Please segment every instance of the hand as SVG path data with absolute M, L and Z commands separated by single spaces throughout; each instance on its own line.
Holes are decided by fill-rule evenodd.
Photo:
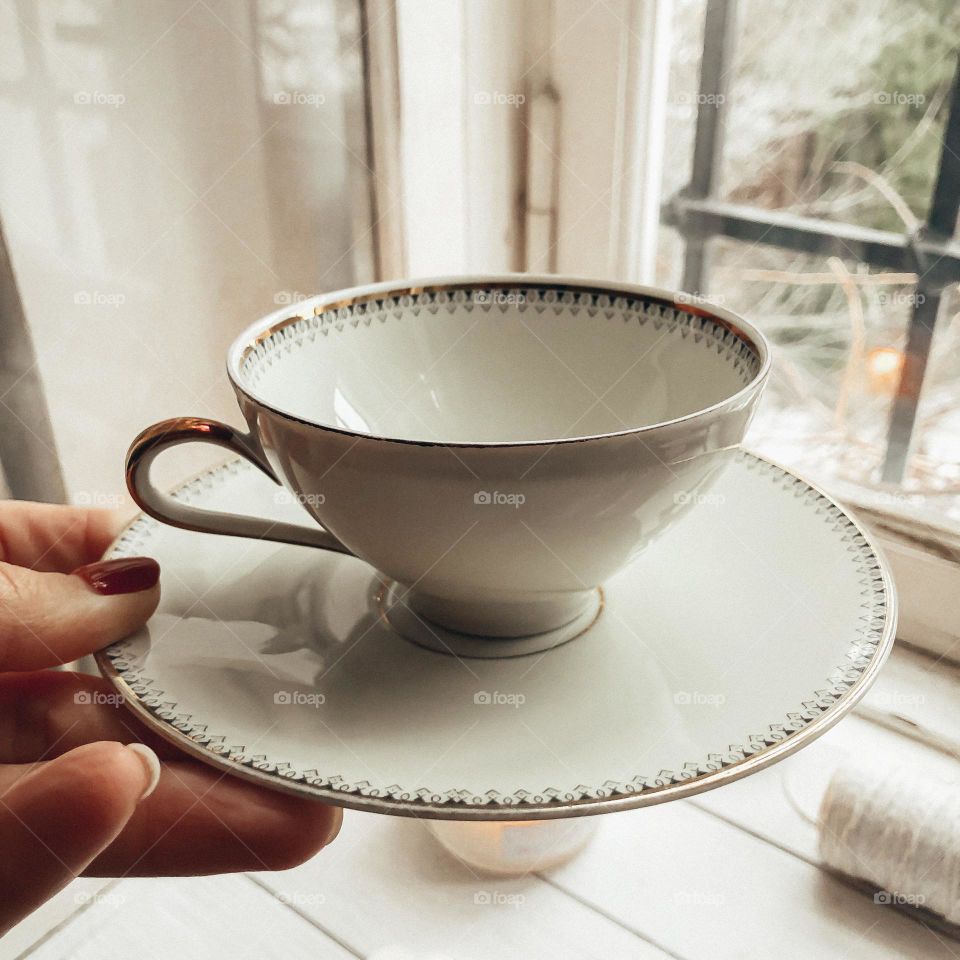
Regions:
M 113 687 L 102 678 L 44 669 L 76 659 L 133 632 L 150 617 L 159 602 L 158 566 L 149 559 L 96 563 L 115 536 L 118 524 L 112 512 L 4 501 L 0 505 L 0 901 L 0 935 L 76 876 L 131 876 L 196 874 L 287 868 L 304 861 L 336 837 L 341 821 L 341 810 L 264 790 L 217 772 L 185 756 L 141 725 L 117 700 Z

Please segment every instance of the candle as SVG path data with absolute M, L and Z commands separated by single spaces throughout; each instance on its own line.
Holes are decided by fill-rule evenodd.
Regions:
M 899 383 L 900 375 L 903 364 L 903 354 L 894 347 L 881 347 L 870 350 L 866 357 L 866 364 L 869 388 L 873 394 L 891 394 L 895 392 Z
M 597 824 L 595 816 L 575 818 L 535 821 L 481 822 L 431 821 L 430 828 L 441 844 L 457 858 L 480 870 L 501 875 L 518 875 L 557 866 L 568 861 L 584 847 L 595 831 Z

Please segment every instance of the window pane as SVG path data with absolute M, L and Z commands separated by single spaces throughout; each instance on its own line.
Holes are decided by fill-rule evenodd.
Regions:
M 727 107 L 727 135 L 719 189 L 724 199 L 899 232 L 925 217 L 933 187 L 960 38 L 960 10 L 954 0 L 848 0 L 827 4 L 801 0 L 740 0 L 735 49 Z
M 719 238 L 711 243 L 710 296 L 756 322 L 774 345 L 775 363 L 771 381 L 753 431 L 753 440 L 773 457 L 855 481 L 866 480 L 878 469 L 883 453 L 891 402 L 897 383 L 908 315 L 913 294 L 911 284 L 877 284 L 864 266 Z
M 960 10 L 952 0 L 907 0 L 901 3 L 849 0 L 828 5 L 782 0 L 739 0 L 735 23 L 717 196 L 733 203 L 905 233 L 924 221 L 932 195 L 960 40 Z M 749 245 L 717 237 L 708 244 L 707 272 L 701 287 L 729 308 L 744 313 L 768 334 L 775 345 L 775 374 L 749 442 L 772 456 L 821 478 L 871 484 L 878 480 L 910 316 L 917 299 L 913 273 L 795 253 L 760 243 Z M 960 376 L 956 290 L 946 293 L 918 414 L 905 490 L 922 491 L 937 511 L 960 513 L 956 397 Z M 677 0 L 669 93 L 664 199 L 674 196 L 689 180 L 698 105 L 698 89 L 706 3 L 702 0 Z M 685 245 L 676 229 L 664 225 L 659 232 L 658 281 L 673 288 L 681 284 Z
M 960 407 L 957 402 L 960 391 L 960 287 L 953 285 L 942 294 L 940 316 L 932 346 L 914 434 L 915 439 L 912 472 L 937 489 L 960 491 Z M 954 496 L 949 503 L 950 516 L 960 521 L 960 496 Z

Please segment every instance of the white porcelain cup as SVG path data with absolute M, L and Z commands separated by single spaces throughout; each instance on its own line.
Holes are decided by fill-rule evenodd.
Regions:
M 692 297 L 642 287 L 557 277 L 509 275 L 387 282 L 318 296 L 265 317 L 246 330 L 230 348 L 226 367 L 249 431 L 192 416 L 158 423 L 137 436 L 127 455 L 130 493 L 149 515 L 187 529 L 300 544 L 354 554 L 396 582 L 415 614 L 455 631 L 489 637 L 519 637 L 556 629 L 580 616 L 600 585 L 702 500 L 744 436 L 769 371 L 769 349 L 761 333 L 735 314 Z M 250 460 L 300 502 L 317 523 L 301 526 L 198 509 L 170 497 L 150 483 L 150 464 L 160 450 L 196 439 L 221 445 Z

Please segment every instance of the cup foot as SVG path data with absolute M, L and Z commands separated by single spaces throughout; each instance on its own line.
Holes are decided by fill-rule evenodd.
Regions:
M 507 637 L 461 632 L 439 624 L 413 609 L 407 597 L 405 588 L 395 582 L 391 581 L 380 585 L 375 600 L 381 616 L 395 631 L 409 641 L 427 649 L 457 657 L 491 659 L 508 658 L 538 653 L 566 643 L 583 635 L 597 622 L 603 610 L 604 600 L 603 589 L 599 587 L 587 592 L 587 602 L 569 622 L 549 630 L 512 637 Z
M 398 587 L 395 595 L 422 618 L 433 624 L 438 624 L 457 633 L 499 639 L 514 639 L 549 632 L 566 626 L 582 615 L 595 595 L 590 589 L 553 594 L 537 598 L 527 595 L 520 599 L 495 594 L 468 599 L 437 596 L 415 588 L 410 590 Z

